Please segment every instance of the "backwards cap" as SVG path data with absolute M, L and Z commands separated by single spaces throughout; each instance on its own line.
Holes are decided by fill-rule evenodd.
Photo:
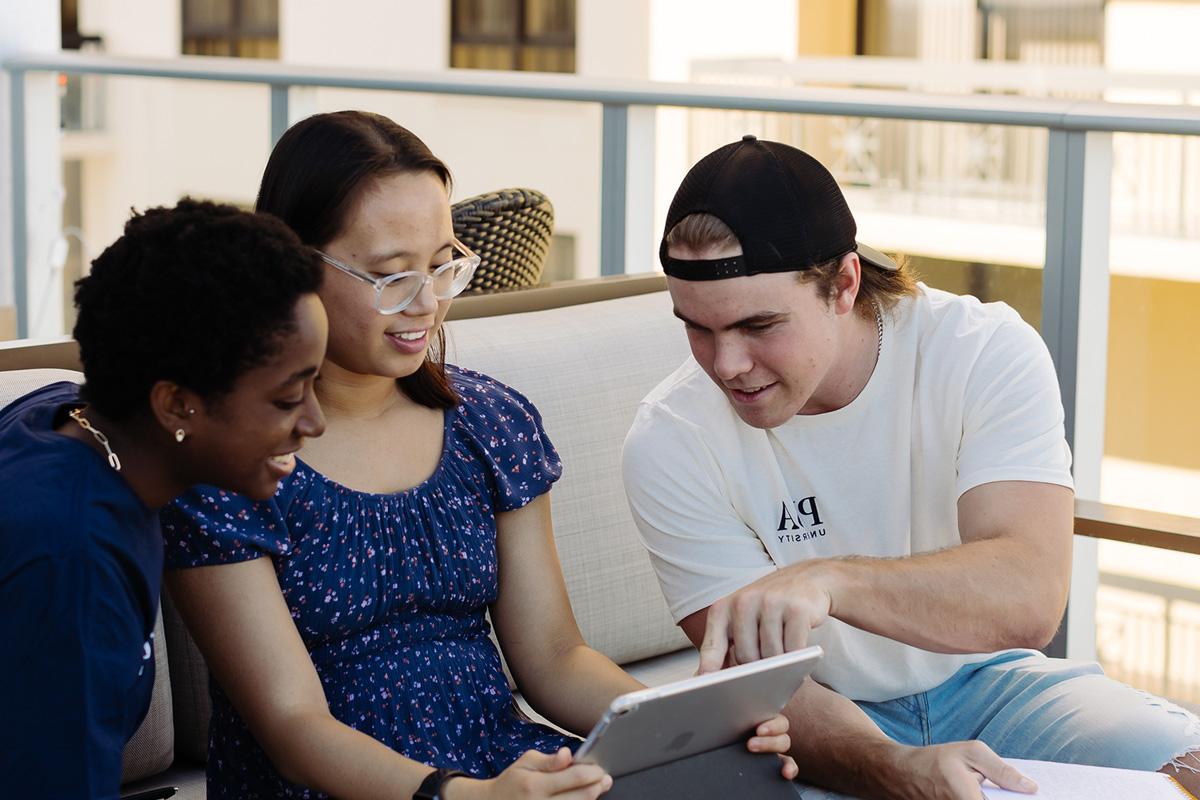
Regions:
M 883 270 L 897 270 L 895 262 L 879 251 L 856 241 L 857 226 L 841 191 L 831 173 L 813 157 L 796 148 L 746 135 L 739 141 L 724 146 L 704 157 L 686 174 L 669 208 L 659 259 L 667 275 L 687 280 L 713 280 L 764 273 L 806 270 L 855 250 L 862 261 Z M 743 251 L 741 256 L 711 260 L 686 260 L 669 257 L 666 236 L 685 217 L 699 212 L 714 215 L 733 231 Z

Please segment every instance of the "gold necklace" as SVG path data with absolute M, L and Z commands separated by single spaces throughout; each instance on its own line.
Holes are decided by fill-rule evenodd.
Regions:
M 69 416 L 83 429 L 91 434 L 99 442 L 106 452 L 109 466 L 116 471 L 121 471 L 121 466 L 120 459 L 110 446 L 106 435 L 102 432 L 94 427 L 86 418 L 82 416 L 82 408 L 76 408 L 69 412 Z

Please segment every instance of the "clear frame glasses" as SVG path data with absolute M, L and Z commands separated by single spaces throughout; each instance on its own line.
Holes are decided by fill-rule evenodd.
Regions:
M 481 259 L 455 238 L 450 241 L 456 256 L 431 272 L 407 271 L 376 278 L 321 251 L 316 251 L 325 262 L 346 274 L 373 286 L 375 290 L 375 307 L 380 314 L 387 315 L 402 312 L 417 297 L 427 284 L 432 286 L 434 296 L 439 300 L 448 300 L 462 293 L 468 285 Z

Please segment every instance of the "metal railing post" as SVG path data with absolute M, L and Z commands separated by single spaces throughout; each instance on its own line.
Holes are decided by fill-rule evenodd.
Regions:
M 601 201 L 601 224 L 600 228 L 601 250 L 600 271 L 602 275 L 625 274 L 625 238 L 627 195 L 628 144 L 628 106 L 605 103 L 603 107 L 602 126 Z
M 16 314 L 17 338 L 26 338 L 29 333 L 28 262 L 27 166 L 26 155 L 26 74 L 24 70 L 14 69 L 10 71 L 10 120 L 12 184 L 12 245 L 13 297 Z
M 1064 408 L 1066 438 L 1072 450 L 1076 493 L 1082 498 L 1098 500 L 1104 440 L 1109 284 L 1109 251 L 1111 203 L 1112 134 L 1107 132 L 1049 129 L 1047 169 L 1045 262 L 1043 275 L 1041 332 L 1056 367 Z M 1095 594 L 1098 581 L 1095 542 L 1076 537 L 1070 603 L 1065 624 L 1048 649 L 1050 655 L 1095 659 Z
M 289 126 L 289 85 L 272 83 L 270 87 L 270 117 L 271 147 L 275 145 Z

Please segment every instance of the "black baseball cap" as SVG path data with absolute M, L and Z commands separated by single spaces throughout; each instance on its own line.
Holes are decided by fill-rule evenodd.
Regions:
M 879 251 L 856 241 L 857 226 L 838 184 L 828 170 L 813 157 L 795 147 L 746 135 L 739 141 L 724 146 L 704 157 L 686 174 L 669 208 L 659 256 L 666 275 L 688 280 L 714 280 L 763 273 L 799 271 L 830 261 L 852 251 L 857 252 L 861 261 L 883 270 L 897 270 L 897 263 Z M 666 236 L 685 216 L 705 212 L 718 218 L 732 230 L 743 249 L 740 256 L 714 260 L 685 260 L 669 257 Z

